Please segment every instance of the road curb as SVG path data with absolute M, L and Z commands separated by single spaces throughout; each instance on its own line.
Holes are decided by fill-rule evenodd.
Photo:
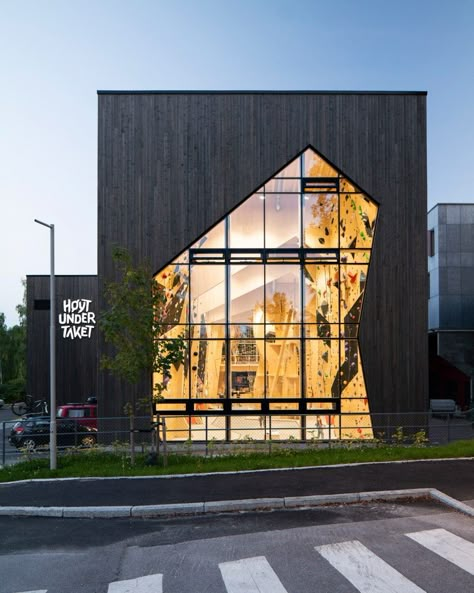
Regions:
M 293 508 L 320 506 L 330 504 L 350 504 L 359 502 L 360 498 L 360 493 L 337 493 L 339 494 L 327 495 L 315 495 L 291 497 L 285 497 L 284 502 L 285 508 L 295 509 Z
M 107 507 L 103 506 L 90 506 L 86 507 L 62 507 L 62 518 L 113 518 L 130 517 L 130 506 L 111 506 Z
M 204 512 L 207 513 L 234 512 L 266 510 L 280 510 L 285 508 L 284 498 L 262 498 L 258 499 L 247 499 L 224 501 L 211 501 L 205 503 Z
M 130 516 L 135 517 L 152 517 L 192 515 L 196 515 L 205 513 L 205 502 L 198 502 L 196 503 L 181 503 L 173 504 L 151 505 L 139 505 L 130 507 Z
M 431 489 L 430 493 L 432 498 L 465 514 L 469 516 L 474 517 L 474 508 L 445 494 L 440 491 L 436 489 Z
M 428 488 L 347 493 L 328 495 L 316 495 L 293 497 L 250 499 L 188 503 L 155 505 L 113 506 L 60 507 L 6 506 L 0 507 L 0 516 L 31 517 L 76 518 L 100 518 L 104 519 L 121 518 L 137 518 L 174 517 L 229 512 L 241 512 L 290 509 L 318 507 L 339 504 L 352 504 L 364 502 L 379 502 L 411 499 L 430 498 L 470 517 L 474 517 L 474 508 L 443 493 L 436 489 Z
M 61 507 L 39 507 L 27 506 L 23 507 L 17 506 L 2 506 L 0 509 L 0 516 L 15 516 L 19 517 L 24 516 L 49 517 L 62 518 L 64 509 Z

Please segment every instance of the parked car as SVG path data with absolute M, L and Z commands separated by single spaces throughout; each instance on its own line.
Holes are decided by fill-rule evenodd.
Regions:
M 90 397 L 87 403 L 70 403 L 58 406 L 56 414 L 57 418 L 66 419 L 66 418 L 73 419 L 76 423 L 90 428 L 97 429 L 97 403 L 89 403 Z
M 43 446 L 48 446 L 50 438 L 50 418 L 47 416 L 31 416 L 23 419 L 16 422 L 11 429 L 8 439 L 10 443 L 18 449 L 23 448 L 30 450 L 34 450 L 38 447 Z M 58 447 L 71 447 L 75 446 L 92 447 L 96 442 L 96 431 L 86 426 L 77 423 L 71 420 L 59 420 L 57 423 L 57 443 Z

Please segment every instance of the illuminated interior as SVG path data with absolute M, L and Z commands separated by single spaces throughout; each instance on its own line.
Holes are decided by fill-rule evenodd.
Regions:
M 183 334 L 187 341 L 185 362 L 172 370 L 172 377 L 166 379 L 165 399 L 157 403 L 157 412 L 167 415 L 168 439 L 200 440 L 273 439 L 348 439 L 373 437 L 368 400 L 358 342 L 358 332 L 377 215 L 377 204 L 313 149 L 307 149 L 155 276 L 166 297 L 166 306 L 162 313 L 163 337 L 173 338 Z M 155 376 L 154 383 L 163 382 L 164 378 Z

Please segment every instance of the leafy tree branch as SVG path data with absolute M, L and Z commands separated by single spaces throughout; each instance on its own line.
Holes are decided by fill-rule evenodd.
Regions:
M 171 375 L 172 366 L 178 366 L 183 363 L 186 346 L 186 342 L 183 336 L 169 337 L 166 326 L 163 322 L 163 315 L 166 299 L 162 288 L 153 277 L 151 267 L 146 264 L 134 265 L 127 250 L 116 247 L 112 256 L 118 271 L 118 281 L 107 283 L 105 291 L 106 308 L 100 315 L 99 324 L 107 343 L 113 345 L 113 354 L 101 358 L 102 367 L 116 374 L 131 384 L 137 384 L 144 373 L 154 374 L 160 378 L 147 398 L 151 405 L 158 399 L 162 399 Z

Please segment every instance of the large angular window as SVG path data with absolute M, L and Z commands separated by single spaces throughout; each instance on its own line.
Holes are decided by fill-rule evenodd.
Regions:
M 163 333 L 169 338 L 184 334 L 188 344 L 184 364 L 172 369 L 164 401 L 157 403 L 157 412 L 170 415 L 168 437 L 179 439 L 302 438 L 340 439 L 373 437 L 369 407 L 358 341 L 358 334 L 378 208 L 375 201 L 313 149 L 308 148 L 258 189 L 223 220 L 195 241 L 191 248 L 178 255 L 174 262 L 156 274 L 155 279 L 163 288 L 167 301 L 161 316 L 164 320 Z M 165 379 L 154 376 L 155 383 Z

